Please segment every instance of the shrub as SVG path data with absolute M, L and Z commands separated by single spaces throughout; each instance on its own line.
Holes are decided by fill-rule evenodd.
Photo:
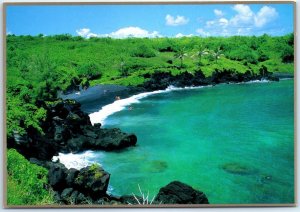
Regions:
M 259 62 L 263 62 L 269 59 L 269 58 L 265 53 L 261 52 L 259 52 L 258 59 Z
M 98 69 L 100 69 L 98 65 L 98 64 L 90 62 L 91 63 L 87 63 L 82 65 L 78 68 L 78 74 L 81 76 L 86 76 L 90 79 L 96 79 L 101 77 L 102 75 L 101 71 Z
M 156 48 L 159 52 L 176 52 L 176 46 L 175 41 L 168 38 L 164 39 L 161 39 L 157 45 Z
M 131 56 L 136 57 L 141 57 L 146 58 L 155 57 L 156 55 L 154 50 L 150 47 L 144 44 L 141 45 L 136 48 L 131 52 Z
M 46 189 L 48 186 L 48 181 L 47 176 L 48 172 L 45 168 L 32 164 L 28 161 L 20 154 L 14 149 L 9 149 L 7 152 L 7 169 L 8 173 L 7 194 L 7 205 L 36 205 L 53 204 L 54 200 L 52 192 L 48 189 Z
M 226 54 L 226 56 L 230 59 L 239 61 L 243 61 L 243 60 L 253 64 L 257 64 L 258 62 L 258 56 L 256 52 L 249 48 L 245 46 L 238 49 L 236 49 Z
M 55 35 L 54 37 L 56 40 L 63 41 L 72 40 L 72 35 L 68 34 L 63 34 L 59 35 Z
M 283 50 L 281 55 L 282 61 L 282 62 L 286 63 L 290 63 L 294 61 L 294 49 L 292 47 L 288 46 L 286 46 Z

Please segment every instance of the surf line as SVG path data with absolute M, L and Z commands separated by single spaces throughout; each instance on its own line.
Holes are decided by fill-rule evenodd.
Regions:
M 176 87 L 171 85 L 164 90 L 158 90 L 150 92 L 146 92 L 134 95 L 130 97 L 123 99 L 121 99 L 117 100 L 110 104 L 104 106 L 97 112 L 96 112 L 89 114 L 90 120 L 93 125 L 97 123 L 101 123 L 103 127 L 105 123 L 105 119 L 109 116 L 117 112 L 124 110 L 128 106 L 135 103 L 139 103 L 140 101 L 139 100 L 155 94 L 166 93 L 173 91 L 184 90 L 194 89 L 198 89 L 206 87 L 211 87 L 214 85 L 198 86 L 180 87 Z M 266 83 L 271 81 L 269 81 L 264 79 L 262 80 L 254 80 L 246 82 L 238 83 L 231 83 L 233 84 L 237 84 L 258 83 Z
M 110 104 L 104 106 L 97 112 L 96 112 L 89 114 L 90 120 L 93 125 L 97 123 L 101 123 L 103 126 L 105 123 L 105 119 L 109 116 L 115 113 L 123 110 L 128 106 L 135 103 L 139 103 L 140 101 L 139 100 L 147 97 L 153 95 L 163 93 L 167 93 L 172 91 L 188 89 L 197 89 L 202 88 L 207 86 L 184 87 L 180 88 L 178 87 L 170 86 L 164 90 L 160 90 L 149 92 L 140 93 L 124 99 L 121 99 L 117 100 Z

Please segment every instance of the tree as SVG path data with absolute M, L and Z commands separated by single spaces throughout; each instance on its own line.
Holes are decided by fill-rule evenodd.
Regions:
M 197 56 L 199 59 L 199 64 L 201 64 L 201 62 L 202 56 L 207 55 L 209 52 L 207 48 L 203 47 L 203 45 L 199 46 L 201 47 L 197 47 L 197 51 L 196 52 L 192 57 Z
M 217 51 L 212 50 L 211 53 L 211 54 L 216 62 L 216 64 L 218 60 L 221 56 L 225 56 L 222 54 L 222 51 L 219 47 Z
M 294 48 L 290 46 L 286 46 L 282 49 L 281 58 L 283 63 L 290 63 L 294 62 Z
M 124 76 L 124 77 L 129 75 L 128 71 L 128 67 L 127 69 L 125 61 L 123 57 L 121 57 L 121 60 L 119 65 L 120 67 L 120 71 L 122 76 Z
M 183 60 L 185 56 L 186 58 L 187 54 L 185 52 L 185 48 L 183 47 L 184 48 L 180 48 L 175 54 L 175 58 L 179 58 L 180 60 L 180 68 L 184 67 L 183 66 Z

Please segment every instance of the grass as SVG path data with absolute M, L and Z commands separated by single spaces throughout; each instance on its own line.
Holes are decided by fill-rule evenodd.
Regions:
M 45 205 L 54 203 L 53 193 L 49 188 L 47 176 L 48 172 L 45 168 L 32 164 L 28 161 L 20 154 L 14 149 L 9 149 L 7 152 L 7 169 L 8 173 L 7 180 L 7 205 L 11 206 L 22 205 Z

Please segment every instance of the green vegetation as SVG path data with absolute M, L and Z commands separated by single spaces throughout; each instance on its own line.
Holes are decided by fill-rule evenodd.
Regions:
M 53 195 L 51 191 L 47 189 L 47 177 L 48 171 L 44 168 L 36 165 L 29 162 L 21 155 L 17 151 L 13 149 L 9 149 L 7 152 L 7 169 L 8 173 L 7 178 L 7 205 L 37 205 L 54 204 Z
M 21 36 L 7 35 L 7 132 L 10 137 L 15 130 L 21 134 L 26 131 L 23 130 L 31 127 L 41 132 L 40 123 L 46 118 L 46 111 L 38 104 L 39 100 L 54 101 L 58 90 L 67 90 L 75 86 L 80 86 L 84 88 L 90 85 L 103 84 L 137 85 L 143 83 L 146 79 L 142 76 L 158 71 L 164 72 L 169 71 L 175 75 L 187 71 L 193 73 L 201 69 L 206 76 L 210 76 L 215 70 L 228 69 L 243 72 L 249 70 L 253 73 L 258 73 L 263 66 L 272 72 L 293 73 L 294 69 L 293 59 L 294 55 L 294 38 L 293 34 L 277 37 L 265 35 L 257 37 L 253 36 L 249 37 L 237 36 L 225 38 L 221 37 L 210 37 L 206 38 L 196 37 L 170 38 L 157 38 L 153 39 L 143 38 L 114 39 L 110 38 L 95 38 L 85 39 L 81 37 L 75 37 L 67 34 L 51 36 Z
M 144 83 L 148 76 L 156 71 L 169 72 L 176 75 L 187 71 L 191 73 L 201 70 L 206 76 L 210 76 L 216 70 L 221 70 L 225 69 L 239 72 L 264 73 L 268 71 L 294 74 L 294 38 L 293 34 L 277 37 L 272 37 L 267 35 L 246 37 L 238 36 L 225 38 L 219 37 L 209 37 L 157 38 L 153 39 L 143 38 L 114 39 L 108 38 L 94 38 L 86 39 L 76 36 L 67 35 L 43 36 L 23 36 L 7 35 L 7 81 L 6 94 L 7 120 L 7 134 L 10 138 L 15 131 L 22 135 L 30 128 L 42 133 L 41 122 L 46 120 L 46 111 L 43 107 L 42 100 L 47 104 L 52 104 L 56 99 L 56 95 L 59 90 L 66 91 L 77 85 L 84 88 L 90 85 L 103 84 L 138 85 Z M 31 164 L 15 150 L 10 149 L 7 153 L 8 162 L 7 166 L 8 174 L 8 205 L 32 205 L 53 203 L 52 193 L 46 189 L 47 183 L 47 169 Z M 236 174 L 250 174 L 252 170 L 240 164 L 226 164 L 222 166 L 225 171 Z M 89 171 L 93 172 L 96 179 L 101 178 L 103 174 L 99 169 L 99 165 L 92 165 Z M 162 170 L 167 165 L 160 162 L 153 166 L 159 166 Z M 80 175 L 75 179 L 80 183 L 85 177 Z
M 100 180 L 100 178 L 104 176 L 103 170 L 99 164 L 95 163 L 88 167 L 87 168 L 84 172 L 80 172 L 76 178 L 75 179 L 75 183 L 80 185 L 81 184 L 89 178 L 95 180 Z
M 103 172 L 100 171 L 102 170 L 100 165 L 96 163 L 95 163 L 90 166 L 89 171 L 93 174 L 95 179 L 99 179 L 103 176 Z

